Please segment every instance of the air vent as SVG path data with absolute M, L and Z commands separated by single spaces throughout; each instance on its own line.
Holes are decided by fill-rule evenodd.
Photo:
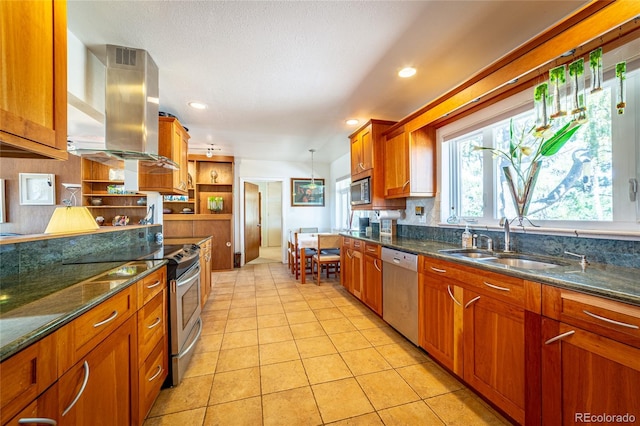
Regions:
M 118 47 L 116 50 L 116 64 L 134 66 L 136 66 L 136 50 L 129 49 Z

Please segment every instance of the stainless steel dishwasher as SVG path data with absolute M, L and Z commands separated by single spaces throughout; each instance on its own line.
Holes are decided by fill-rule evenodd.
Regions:
M 382 247 L 383 273 L 383 319 L 413 343 L 418 345 L 418 288 L 417 255 Z

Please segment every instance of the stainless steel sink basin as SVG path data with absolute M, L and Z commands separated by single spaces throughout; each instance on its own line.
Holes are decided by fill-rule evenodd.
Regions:
M 548 269 L 568 265 L 568 263 L 561 260 L 557 260 L 552 258 L 533 256 L 530 255 L 516 254 L 496 253 L 494 257 L 492 258 L 481 259 L 483 263 L 491 263 L 504 265 L 515 268 L 524 269 Z
M 491 252 L 485 250 L 477 249 L 444 249 L 439 251 L 440 253 L 469 258 L 476 259 L 494 258 L 495 254 Z

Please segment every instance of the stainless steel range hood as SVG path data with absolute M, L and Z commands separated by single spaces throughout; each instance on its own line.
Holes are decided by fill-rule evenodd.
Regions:
M 131 161 L 141 162 L 147 166 L 156 166 L 169 172 L 179 168 L 177 164 L 168 158 L 158 155 L 158 121 L 159 99 L 158 68 L 148 52 L 144 50 L 111 45 L 106 45 L 105 130 L 105 149 L 75 149 L 72 144 L 68 152 L 96 161 L 109 164 L 117 160 L 125 160 L 130 165 L 124 168 L 133 169 Z

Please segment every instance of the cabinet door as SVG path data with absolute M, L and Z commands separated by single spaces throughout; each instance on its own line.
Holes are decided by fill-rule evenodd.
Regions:
M 358 299 L 362 299 L 363 272 L 363 253 L 360 251 L 352 250 L 351 264 L 351 285 L 352 283 L 351 291 Z
M 419 345 L 447 368 L 459 375 L 463 374 L 463 340 L 462 336 L 463 328 L 462 307 L 461 303 L 463 294 L 463 290 L 446 279 L 438 279 L 433 276 L 421 273 L 419 277 L 419 321 L 418 325 L 419 339 Z
M 193 237 L 207 237 L 211 236 L 212 245 L 211 254 L 212 270 L 226 270 L 233 269 L 233 251 L 232 228 L 232 220 L 223 219 L 219 220 L 193 220 Z
M 362 171 L 369 170 L 373 168 L 374 162 L 374 148 L 373 144 L 371 128 L 367 127 L 360 135 L 361 142 L 362 148 Z
M 362 168 L 362 163 L 363 159 L 362 156 L 362 140 L 359 133 L 351 138 L 351 174 L 356 175 L 365 169 Z
M 351 247 L 350 240 L 345 239 L 345 243 L 342 248 L 341 267 L 341 283 L 344 288 L 351 292 L 352 284 L 352 265 L 353 265 L 351 260 L 353 255 L 352 254 L 353 249 Z
M 4 1 L 0 3 L 0 38 L 2 42 L 0 53 L 0 81 L 2 85 L 0 100 L 0 146 L 7 156 L 20 157 L 42 157 L 66 160 L 67 116 L 67 47 L 66 2 L 55 1 L 22 2 Z
M 464 380 L 493 402 L 519 423 L 524 423 L 525 393 L 525 330 L 524 309 L 486 296 L 481 296 L 465 289 L 464 300 Z
M 60 425 L 124 425 L 137 424 L 137 402 L 133 397 L 137 395 L 136 323 L 133 316 L 90 352 L 58 380 Z
M 395 136 L 389 138 L 385 141 L 384 148 L 384 188 L 385 196 L 389 198 L 400 197 L 406 197 L 411 191 L 409 176 L 409 146 L 406 134 L 403 132 Z
M 55 382 L 50 388 L 25 408 L 7 423 L 1 423 L 6 426 L 31 425 L 46 425 L 57 424 L 52 422 L 58 422 L 58 386 Z
M 630 423 L 623 416 L 640 418 L 640 349 L 616 341 L 571 325 L 549 319 L 543 318 L 542 338 L 543 344 L 543 354 L 542 369 L 544 394 L 542 399 L 543 424 L 568 425 L 583 423 L 615 424 Z M 586 417 L 598 415 L 621 416 L 598 421 L 592 417 L 590 421 Z
M 187 159 L 188 145 L 188 136 L 182 127 L 175 123 L 173 127 L 174 134 L 172 140 L 172 159 L 179 164 L 180 168 L 179 170 L 173 172 L 173 187 L 181 192 L 186 191 L 187 190 L 188 176 L 188 163 Z
M 364 255 L 364 266 L 363 281 L 362 298 L 363 302 L 368 305 L 371 309 L 379 315 L 382 316 L 382 261 L 377 257 L 369 255 Z

